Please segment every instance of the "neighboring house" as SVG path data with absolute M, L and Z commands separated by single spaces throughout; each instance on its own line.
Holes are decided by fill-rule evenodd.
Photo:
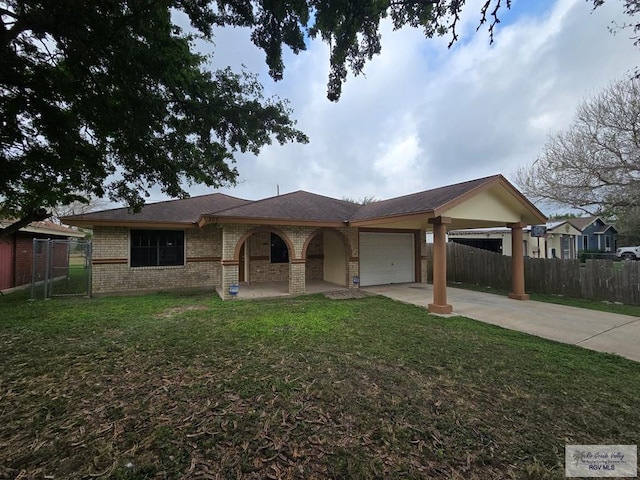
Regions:
M 35 252 L 33 251 L 34 239 L 55 239 L 84 238 L 84 233 L 48 221 L 33 222 L 7 238 L 0 240 L 0 290 L 3 290 L 31 283 L 34 264 L 37 272 L 44 272 L 45 253 L 40 248 L 42 244 L 38 244 Z M 68 266 L 67 246 L 60 244 L 52 246 L 52 266 L 59 272 L 63 272 Z M 4 228 L 13 222 L 8 221 L 0 221 L 0 227 Z
M 457 230 L 448 231 L 448 241 L 510 256 L 512 251 L 511 246 L 511 238 L 510 229 L 503 227 L 495 227 L 491 228 L 481 228 Z M 523 229 L 523 244 L 526 246 L 530 245 L 529 238 L 528 226 Z M 524 248 L 523 252 L 524 256 L 529 256 L 529 252 L 528 248 Z
M 577 258 L 576 242 L 580 235 L 580 231 L 567 221 L 546 223 L 546 234 L 542 237 L 535 237 L 531 235 L 532 226 L 523 227 L 523 255 L 527 257 L 573 259 Z M 511 256 L 513 250 L 509 228 L 499 227 L 497 228 L 471 229 L 450 231 L 448 237 L 450 241 L 467 245 Z
M 452 311 L 446 300 L 446 263 L 445 236 L 447 229 L 474 226 L 511 226 L 513 236 L 522 235 L 522 225 L 547 221 L 545 217 L 501 175 L 489 177 L 364 205 L 301 191 L 256 201 L 249 201 L 218 193 L 145 205 L 141 212 L 134 214 L 123 208 L 65 217 L 64 223 L 93 229 L 93 293 L 144 291 L 177 288 L 215 288 L 223 299 L 231 298 L 230 287 L 242 282 L 253 283 L 288 281 L 290 294 L 304 294 L 306 281 L 316 279 L 351 288 L 369 285 L 410 282 L 427 282 L 426 231 L 434 230 L 434 303 L 429 305 L 432 311 Z M 523 281 L 514 287 L 514 298 L 524 298 L 524 274 L 514 276 Z
M 546 236 L 546 248 L 547 258 L 575 259 L 578 258 L 578 252 L 576 246 L 581 233 L 570 221 L 564 220 L 547 223 Z
M 605 222 L 599 216 L 589 216 L 591 217 L 573 218 L 568 220 L 582 233 L 577 245 L 578 253 L 585 251 L 609 253 L 614 253 L 617 246 L 617 231 L 614 226 Z

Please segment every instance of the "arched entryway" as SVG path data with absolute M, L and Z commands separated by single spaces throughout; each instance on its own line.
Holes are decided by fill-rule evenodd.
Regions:
M 293 248 L 291 242 L 285 233 L 276 228 L 256 228 L 245 233 L 238 242 L 235 256 L 239 263 L 239 281 L 246 284 L 259 283 L 273 283 L 282 282 L 288 284 L 290 271 L 289 265 Z
M 349 286 L 348 271 L 349 273 L 348 261 L 351 256 L 351 250 L 348 241 L 340 231 L 330 228 L 319 229 L 310 234 L 305 243 L 302 254 L 306 261 L 305 270 L 305 280 L 307 284 L 311 282 L 328 282 L 342 287 Z

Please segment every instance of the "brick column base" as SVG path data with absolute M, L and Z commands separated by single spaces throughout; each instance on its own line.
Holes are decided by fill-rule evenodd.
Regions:
M 239 262 L 235 261 L 222 261 L 222 271 L 221 276 L 222 278 L 220 295 L 223 300 L 228 300 L 233 299 L 229 292 L 230 285 L 234 284 L 238 284 L 239 274 Z
M 348 260 L 348 266 L 347 285 L 349 289 L 356 289 L 360 287 L 360 283 L 354 284 L 352 279 L 355 277 L 359 277 L 359 265 L 358 258 L 354 260 Z
M 305 293 L 306 274 L 306 260 L 293 260 L 290 262 L 289 277 L 289 293 L 292 295 L 299 295 Z

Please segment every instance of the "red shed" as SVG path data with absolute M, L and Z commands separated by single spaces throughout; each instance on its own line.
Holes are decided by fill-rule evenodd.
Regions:
M 34 262 L 33 239 L 58 239 L 83 238 L 85 233 L 48 221 L 43 221 L 32 223 L 6 238 L 0 239 L 0 291 L 14 287 L 29 284 L 32 278 L 32 271 Z M 65 248 L 54 246 L 53 257 L 53 262 L 57 265 L 68 262 Z M 0 221 L 0 228 L 10 225 L 10 221 Z M 35 252 L 37 261 L 42 252 Z

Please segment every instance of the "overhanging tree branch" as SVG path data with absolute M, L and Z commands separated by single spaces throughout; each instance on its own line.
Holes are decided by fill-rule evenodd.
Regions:
M 38 221 L 42 221 L 52 216 L 44 209 L 34 209 L 29 211 L 28 211 L 26 215 L 4 228 L 0 229 L 0 239 L 5 238 L 11 235 L 33 222 Z

